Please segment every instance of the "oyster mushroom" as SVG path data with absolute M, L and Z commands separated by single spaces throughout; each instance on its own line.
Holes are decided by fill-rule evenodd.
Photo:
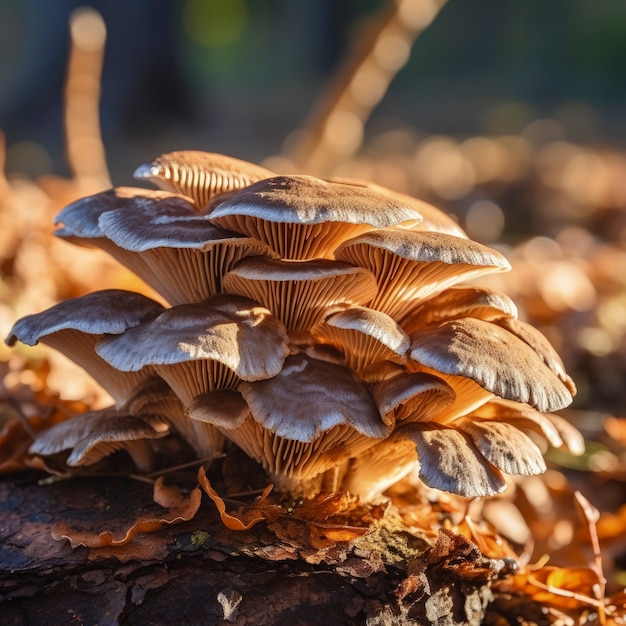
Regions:
M 185 199 L 167 192 L 124 188 L 117 188 L 80 200 L 65 208 L 56 218 L 66 226 L 56 231 L 56 235 L 74 242 L 94 245 L 104 250 L 129 269 L 173 305 L 191 302 L 200 302 L 220 292 L 222 276 L 242 258 L 252 255 L 273 255 L 272 251 L 260 241 L 223 230 L 213 225 Z
M 196 396 L 210 390 L 236 387 L 241 380 L 257 380 L 274 376 L 280 372 L 288 352 L 287 337 L 284 325 L 266 309 L 252 301 L 239 296 L 219 295 L 204 303 L 181 305 L 165 310 L 161 315 L 118 336 L 102 339 L 96 347 L 98 354 L 115 369 L 131 372 L 150 366 L 168 383 L 186 408 Z M 215 453 L 222 446 L 222 438 L 215 428 L 196 422 L 193 427 L 199 439 L 197 446 L 201 448 L 205 456 Z
M 376 276 L 379 289 L 378 294 L 367 306 L 386 313 L 397 321 L 408 315 L 412 309 L 424 300 L 461 281 L 495 272 L 508 271 L 510 266 L 506 258 L 496 251 L 475 242 L 436 232 L 419 232 L 396 230 L 374 230 L 343 242 L 334 252 L 337 259 L 368 269 Z
M 241 382 L 237 389 L 240 395 L 211 392 L 195 399 L 188 409 L 190 418 L 214 424 L 248 454 L 264 465 L 280 486 L 293 494 L 306 487 L 307 481 L 330 469 L 337 469 L 352 456 L 357 455 L 390 433 L 390 427 L 385 424 L 369 392 L 348 368 L 300 354 L 288 357 L 281 372 L 273 378 L 251 382 Z
M 273 172 L 255 164 L 221 154 L 191 150 L 166 153 L 145 164 L 138 167 L 134 173 L 135 179 L 151 181 L 162 189 L 178 193 L 191 198 L 199 212 L 207 209 L 215 196 L 243 188 L 259 180 L 275 176 Z
M 362 303 L 372 299 L 377 291 L 375 277 L 366 270 L 348 264 L 326 259 L 318 259 L 298 262 L 257 257 L 243 260 L 222 278 L 225 291 L 246 296 L 257 301 L 265 306 L 284 323 L 288 330 L 310 330 L 319 320 L 326 308 L 338 302 Z
M 421 214 L 414 208 L 361 187 L 327 182 L 311 176 L 280 176 L 260 181 L 235 193 L 216 206 L 210 214 L 211 221 L 223 228 L 244 234 L 267 243 L 282 259 L 333 258 L 333 251 L 337 245 L 346 239 L 376 228 L 383 228 L 409 221 L 421 221 Z
M 131 373 L 122 372 L 99 357 L 95 350 L 95 344 L 106 335 L 118 335 L 131 328 L 156 317 L 163 312 L 164 307 L 155 301 L 140 294 L 128 291 L 111 289 L 99 291 L 61 302 L 40 313 L 27 316 L 17 321 L 4 341 L 11 346 L 18 341 L 31 346 L 41 342 L 61 352 L 88 372 L 118 403 L 124 401 L 137 384 L 154 372 L 149 368 L 139 368 Z

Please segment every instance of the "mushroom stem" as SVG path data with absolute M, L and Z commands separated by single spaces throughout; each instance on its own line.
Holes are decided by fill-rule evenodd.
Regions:
M 270 480 L 273 484 L 276 491 L 294 500 L 313 498 L 322 491 L 325 473 L 321 473 L 314 477 L 288 476 L 284 474 L 276 473 L 270 473 Z
M 126 450 L 139 473 L 144 474 L 150 473 L 154 470 L 155 460 L 154 452 L 148 440 L 139 439 L 131 442 L 127 445 Z

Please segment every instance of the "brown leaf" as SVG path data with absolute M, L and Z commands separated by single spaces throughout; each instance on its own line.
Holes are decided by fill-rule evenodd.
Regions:
M 249 505 L 240 504 L 239 509 L 235 512 L 230 513 L 226 512 L 226 504 L 212 486 L 207 476 L 203 467 L 200 467 L 198 473 L 198 480 L 202 488 L 216 505 L 222 521 L 226 527 L 232 530 L 242 531 L 248 530 L 253 526 L 262 521 L 272 521 L 276 519 L 280 513 L 281 507 L 277 505 L 265 505 L 264 503 L 273 487 L 273 485 L 268 485 L 261 495 L 257 498 L 253 504 Z
M 196 515 L 201 502 L 201 490 L 196 487 L 188 496 L 184 497 L 174 488 L 164 486 L 162 480 L 158 479 L 155 483 L 154 490 L 154 498 L 157 503 L 173 504 L 164 514 L 157 514 L 139 518 L 129 527 L 117 532 L 108 530 L 100 532 L 85 529 L 73 528 L 68 522 L 61 522 L 55 525 L 52 531 L 53 538 L 57 540 L 68 539 L 72 547 L 84 546 L 90 548 L 96 548 L 108 546 L 115 547 L 125 545 L 140 533 L 150 533 L 158 531 L 164 526 L 188 521 Z

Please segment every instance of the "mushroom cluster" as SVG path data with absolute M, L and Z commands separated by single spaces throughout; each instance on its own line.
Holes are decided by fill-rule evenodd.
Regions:
M 514 303 L 505 295 L 466 282 L 482 275 L 510 269 L 505 256 L 468 238 L 453 219 L 429 204 L 362 181 L 277 174 L 243 161 L 211 153 L 186 151 L 166 154 L 136 170 L 135 177 L 155 183 L 160 190 L 119 187 L 79 200 L 60 212 L 56 234 L 70 242 L 103 249 L 135 273 L 162 297 L 167 306 L 140 294 L 120 290 L 101 291 L 67 301 L 16 322 L 6 341 L 33 345 L 40 341 L 60 350 L 89 372 L 113 397 L 116 405 L 80 416 L 39 434 L 30 451 L 42 455 L 64 454 L 67 465 L 88 465 L 119 449 L 127 449 L 140 469 L 149 467 L 154 441 L 176 431 L 200 457 L 212 456 L 234 444 L 260 463 L 280 490 L 293 496 L 310 496 L 321 490 L 346 489 L 369 500 L 414 469 L 428 486 L 470 497 L 495 494 L 506 488 L 504 474 L 538 474 L 545 469 L 542 451 L 548 445 L 579 448 L 578 433 L 554 412 L 570 404 L 575 388 L 553 348 L 537 330 L 518 319 Z

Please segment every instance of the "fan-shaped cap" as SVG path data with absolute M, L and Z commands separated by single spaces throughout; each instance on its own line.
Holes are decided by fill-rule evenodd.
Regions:
M 474 420 L 469 417 L 458 421 L 455 426 L 469 435 L 480 452 L 488 461 L 506 474 L 519 475 L 533 475 L 543 473 L 546 467 L 541 451 L 529 436 L 510 423 L 499 421 Z
M 138 417 L 110 408 L 98 411 L 92 411 L 62 422 L 39 434 L 29 449 L 31 453 L 47 456 L 67 450 L 71 450 L 66 462 L 68 466 L 90 465 L 120 449 L 129 449 L 133 443 L 165 437 L 170 432 L 166 421 L 156 416 L 148 415 Z
M 418 303 L 415 308 L 407 312 L 401 321 L 401 325 L 407 333 L 411 334 L 421 328 L 439 325 L 444 322 L 463 317 L 474 317 L 488 321 L 492 321 L 505 316 L 510 317 L 517 317 L 517 308 L 513 301 L 506 295 L 486 288 L 473 287 L 451 287 L 424 301 Z
M 65 225 L 56 231 L 55 235 L 66 238 L 92 239 L 102 237 L 103 233 L 99 224 L 99 219 L 102 214 L 112 210 L 122 210 L 132 207 L 140 206 L 144 203 L 153 205 L 160 201 L 164 201 L 182 212 L 193 210 L 192 206 L 187 200 L 169 192 L 130 187 L 117 187 L 79 199 L 65 207 L 54 219 L 55 224 L 61 223 Z
M 510 266 L 505 257 L 498 252 L 475 242 L 436 232 L 420 232 L 393 230 L 375 230 L 346 241 L 335 250 L 336 259 L 369 269 L 377 278 L 379 289 L 378 295 L 367 306 L 378 309 L 399 320 L 415 307 L 419 302 L 463 280 L 490 273 L 509 270 Z
M 213 392 L 194 399 L 187 412 L 192 419 L 206 421 L 217 426 L 248 454 L 263 464 L 269 471 L 289 477 L 312 477 L 347 460 L 350 456 L 358 454 L 389 434 L 389 427 L 384 424 L 368 391 L 348 368 L 301 354 L 287 357 L 283 370 L 274 378 L 253 382 L 242 382 L 238 388 L 241 396 L 228 392 Z
M 273 172 L 255 164 L 221 154 L 200 151 L 189 150 L 166 153 L 149 162 L 138 167 L 133 175 L 137 179 L 151 181 L 160 188 L 182 194 L 192 199 L 198 210 L 203 210 L 209 207 L 213 198 L 220 194 L 240 189 L 248 186 L 256 181 L 274 176 Z
M 330 310 L 321 322 L 316 325 L 312 332 L 317 339 L 332 345 L 342 352 L 348 365 L 362 377 L 366 370 L 375 363 L 388 360 L 403 362 L 410 344 L 409 337 L 392 318 L 381 312 L 358 305 L 341 305 Z
M 365 188 L 327 182 L 311 176 L 278 176 L 255 183 L 230 196 L 211 212 L 210 219 L 219 226 L 259 239 L 267 244 L 284 259 L 332 258 L 332 251 L 341 241 L 375 228 L 384 228 L 409 220 L 420 220 L 421 216 L 417 210 L 395 200 L 381 196 Z
M 331 177 L 329 181 L 364 187 L 384 196 L 394 199 L 416 209 L 422 216 L 421 220 L 398 224 L 395 228 L 422 230 L 440 232 L 467 239 L 467 235 L 453 218 L 433 205 L 409 195 L 398 192 L 372 182 L 346 177 Z
M 529 345 L 539 356 L 550 370 L 554 372 L 564 384 L 573 396 L 576 394 L 576 385 L 566 372 L 562 360 L 543 334 L 537 329 L 521 320 L 505 317 L 498 319 L 494 322 Z
M 242 261 L 223 277 L 223 286 L 225 291 L 243 295 L 258 301 L 269 309 L 282 320 L 288 330 L 309 330 L 319 319 L 326 308 L 339 302 L 363 303 L 373 298 L 377 290 L 374 276 L 368 271 L 348 264 L 326 259 L 317 259 L 305 261 L 290 261 L 260 257 L 251 257 Z
M 458 430 L 430 423 L 420 423 L 414 422 L 403 428 L 402 433 L 416 444 L 419 464 L 419 476 L 424 483 L 433 488 L 467 497 L 478 497 L 498 494 L 506 489 L 506 482 L 499 469 L 493 465 L 482 455 L 469 436 Z
M 165 309 L 156 301 L 134 292 L 113 289 L 99 291 L 64 301 L 40 313 L 27 316 L 16 322 L 5 341 L 9 346 L 19 341 L 31 346 L 41 342 L 58 350 L 84 369 L 119 402 L 125 399 L 130 391 L 144 378 L 150 375 L 150 370 L 144 370 L 131 375 L 119 371 L 102 360 L 95 352 L 94 345 L 103 335 L 116 335 L 157 316 Z
M 392 425 L 414 421 L 431 421 L 444 408 L 453 402 L 456 395 L 453 389 L 442 379 L 427 373 L 404 373 L 377 383 L 372 388 L 372 394 L 381 414 L 383 421 L 387 424 Z
M 229 295 L 216 296 L 205 303 L 182 305 L 166 310 L 158 317 L 148 323 L 136 327 L 119 336 L 105 338 L 95 347 L 99 355 L 114 367 L 123 371 L 135 371 L 149 365 L 153 366 L 172 388 L 186 405 L 198 394 L 211 388 L 234 386 L 239 379 L 256 380 L 277 375 L 288 352 L 286 330 L 281 322 L 266 309 L 246 298 Z
M 527 343 L 495 324 L 472 318 L 464 318 L 447 322 L 438 327 L 423 330 L 413 334 L 409 358 L 437 372 L 471 378 L 486 390 L 503 398 L 526 403 L 541 411 L 557 410 L 570 404 L 572 399 L 570 391 L 551 369 L 546 366 L 543 360 Z

